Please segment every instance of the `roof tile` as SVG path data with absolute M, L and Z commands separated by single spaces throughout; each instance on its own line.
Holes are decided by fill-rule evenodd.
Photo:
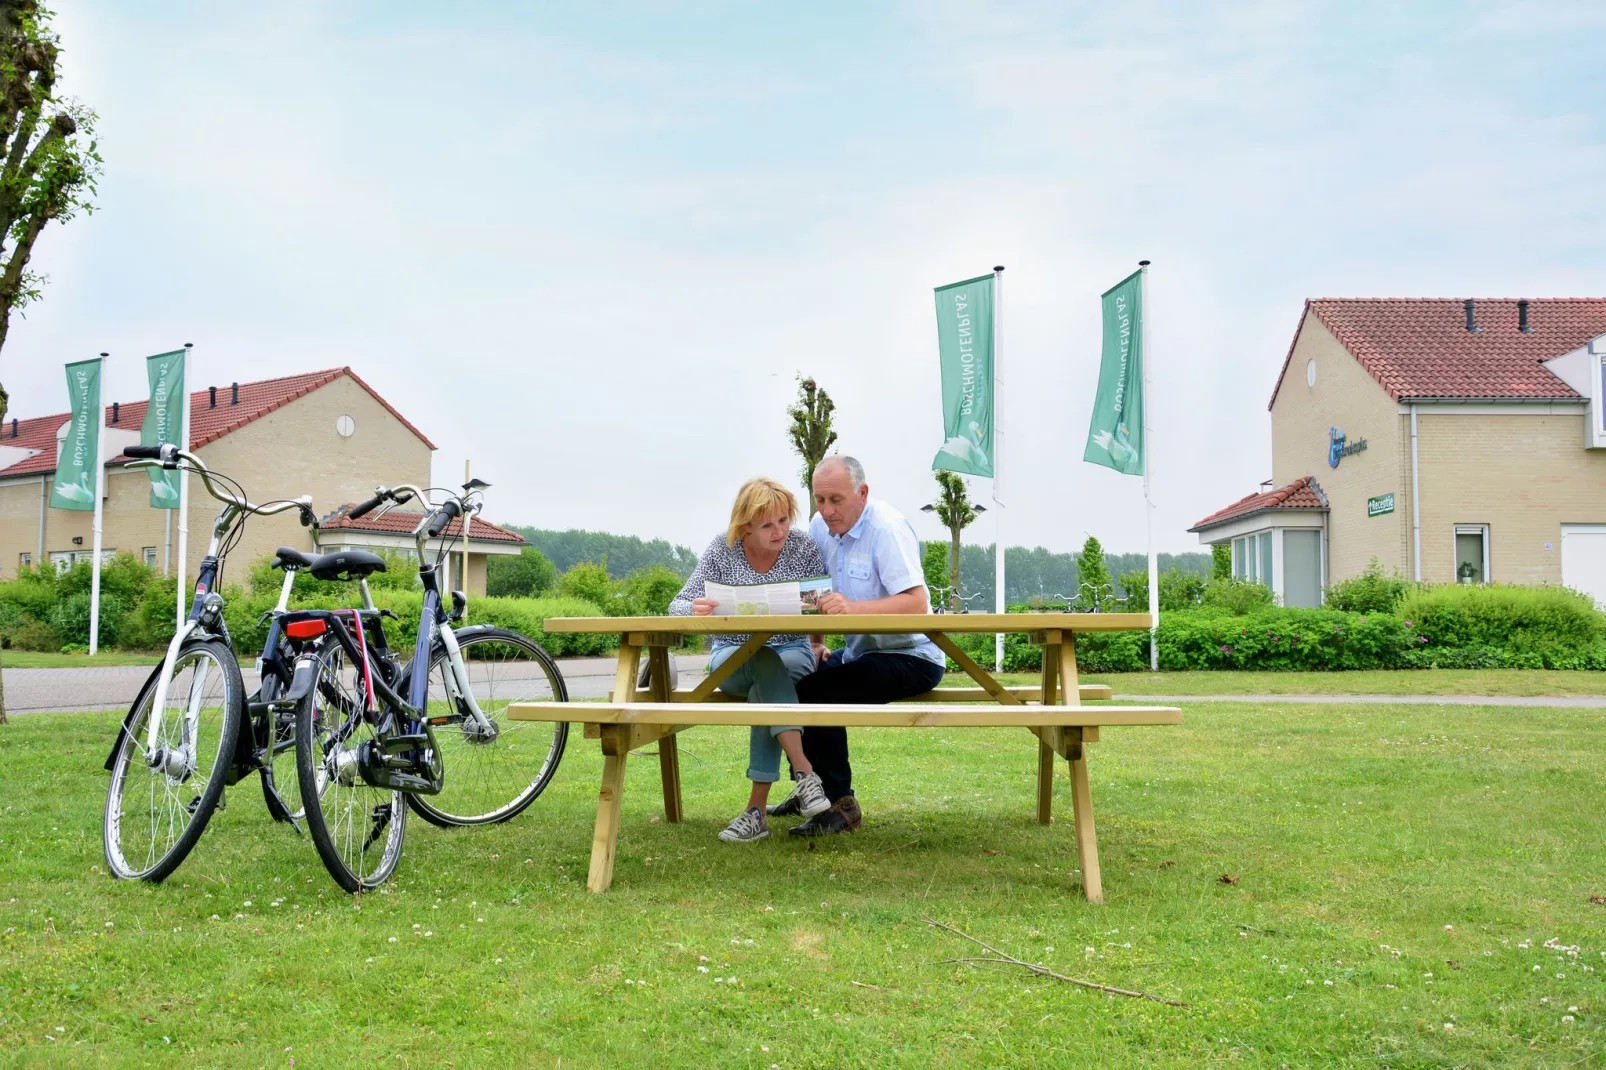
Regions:
M 1328 506 L 1327 498 L 1312 476 L 1305 476 L 1282 488 L 1251 494 L 1197 522 L 1189 531 L 1194 532 L 1254 513 L 1274 509 L 1301 510 L 1326 510 Z
M 371 514 L 357 519 L 341 516 L 322 525 L 323 530 L 348 530 L 380 534 L 411 534 L 426 514 L 400 510 L 393 510 L 382 514 Z M 476 517 L 471 528 L 471 539 L 523 543 L 525 539 L 516 532 Z M 462 523 L 459 517 L 449 522 L 443 533 L 445 538 L 461 537 Z
M 1314 315 L 1396 401 L 1418 398 L 1515 399 L 1577 399 L 1579 395 L 1542 365 L 1606 334 L 1606 298 L 1541 298 L 1528 301 L 1530 332 L 1520 331 L 1517 299 L 1474 299 L 1475 332 L 1466 331 L 1465 300 L 1429 298 L 1319 298 L 1306 300 L 1305 311 Z M 1294 354 L 1292 343 L 1277 382 L 1279 390 Z

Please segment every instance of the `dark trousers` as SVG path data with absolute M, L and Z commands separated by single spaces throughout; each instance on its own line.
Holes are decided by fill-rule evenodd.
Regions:
M 885 652 L 871 653 L 844 664 L 838 652 L 833 652 L 816 671 L 796 682 L 799 702 L 814 704 L 882 704 L 923 693 L 937 687 L 944 675 L 944 666 L 915 655 Z M 808 726 L 803 733 L 803 750 L 821 780 L 827 798 L 833 803 L 853 793 L 846 728 L 838 726 Z

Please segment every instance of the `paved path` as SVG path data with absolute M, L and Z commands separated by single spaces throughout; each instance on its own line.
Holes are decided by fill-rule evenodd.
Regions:
M 47 711 L 78 712 L 115 709 L 127 710 L 152 670 L 150 666 L 95 667 L 3 669 L 7 713 L 12 716 Z M 561 659 L 559 664 L 572 698 L 603 698 L 612 690 L 616 661 L 613 657 Z M 702 677 L 707 655 L 677 656 L 681 687 L 693 687 Z M 257 673 L 248 665 L 241 668 L 248 693 L 258 685 Z
M 18 715 L 36 712 L 127 709 L 151 670 L 148 666 L 31 669 L 3 669 L 8 714 Z M 1288 695 L 1266 694 L 1217 695 L 1117 695 L 1114 700 L 1136 704 L 1170 703 L 1177 704 L 1212 702 L 1330 704 L 1393 704 L 1606 709 L 1606 696 L 1338 695 Z M 614 657 L 564 658 L 559 663 L 572 698 L 602 698 L 612 689 L 616 661 Z M 676 655 L 680 687 L 692 688 L 705 676 L 706 655 Z M 256 673 L 247 667 L 244 674 L 248 691 L 257 685 Z

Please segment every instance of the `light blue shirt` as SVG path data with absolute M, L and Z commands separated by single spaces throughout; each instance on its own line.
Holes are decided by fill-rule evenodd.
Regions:
M 858 522 L 843 536 L 831 535 L 822 516 L 814 515 L 808 532 L 818 546 L 835 591 L 853 602 L 885 598 L 925 584 L 918 539 L 908 519 L 878 498 L 870 497 Z M 945 666 L 945 654 L 925 635 L 847 635 L 843 658 L 847 663 L 871 652 L 890 652 L 921 657 Z

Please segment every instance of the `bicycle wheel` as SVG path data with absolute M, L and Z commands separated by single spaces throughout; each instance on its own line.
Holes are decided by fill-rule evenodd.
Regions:
M 377 738 L 375 723 L 382 715 L 368 710 L 361 672 L 348 665 L 343 648 L 331 641 L 320 651 L 316 687 L 298 705 L 294 732 L 298 779 L 307 829 L 330 875 L 349 893 L 375 888 L 391 875 L 400 859 L 405 831 L 406 808 L 398 791 L 371 786 L 361 778 L 356 761 L 360 746 Z
M 505 711 L 511 702 L 569 700 L 558 666 L 541 646 L 520 633 L 491 626 L 461 629 L 457 637 L 475 703 L 492 724 L 488 733 L 466 712 L 443 648 L 438 648 L 430 662 L 429 717 L 449 719 L 435 730 L 445 769 L 444 790 L 432 796 L 410 794 L 407 801 L 422 818 L 443 828 L 505 822 L 525 810 L 550 783 L 566 746 L 567 723 L 508 721 Z
M 114 877 L 159 882 L 174 871 L 198 842 L 221 798 L 244 713 L 244 684 L 232 652 L 219 640 L 202 640 L 184 644 L 170 668 L 154 763 L 147 749 L 149 725 L 161 675 L 154 672 L 135 702 L 113 764 L 103 823 L 103 846 L 109 870 Z

